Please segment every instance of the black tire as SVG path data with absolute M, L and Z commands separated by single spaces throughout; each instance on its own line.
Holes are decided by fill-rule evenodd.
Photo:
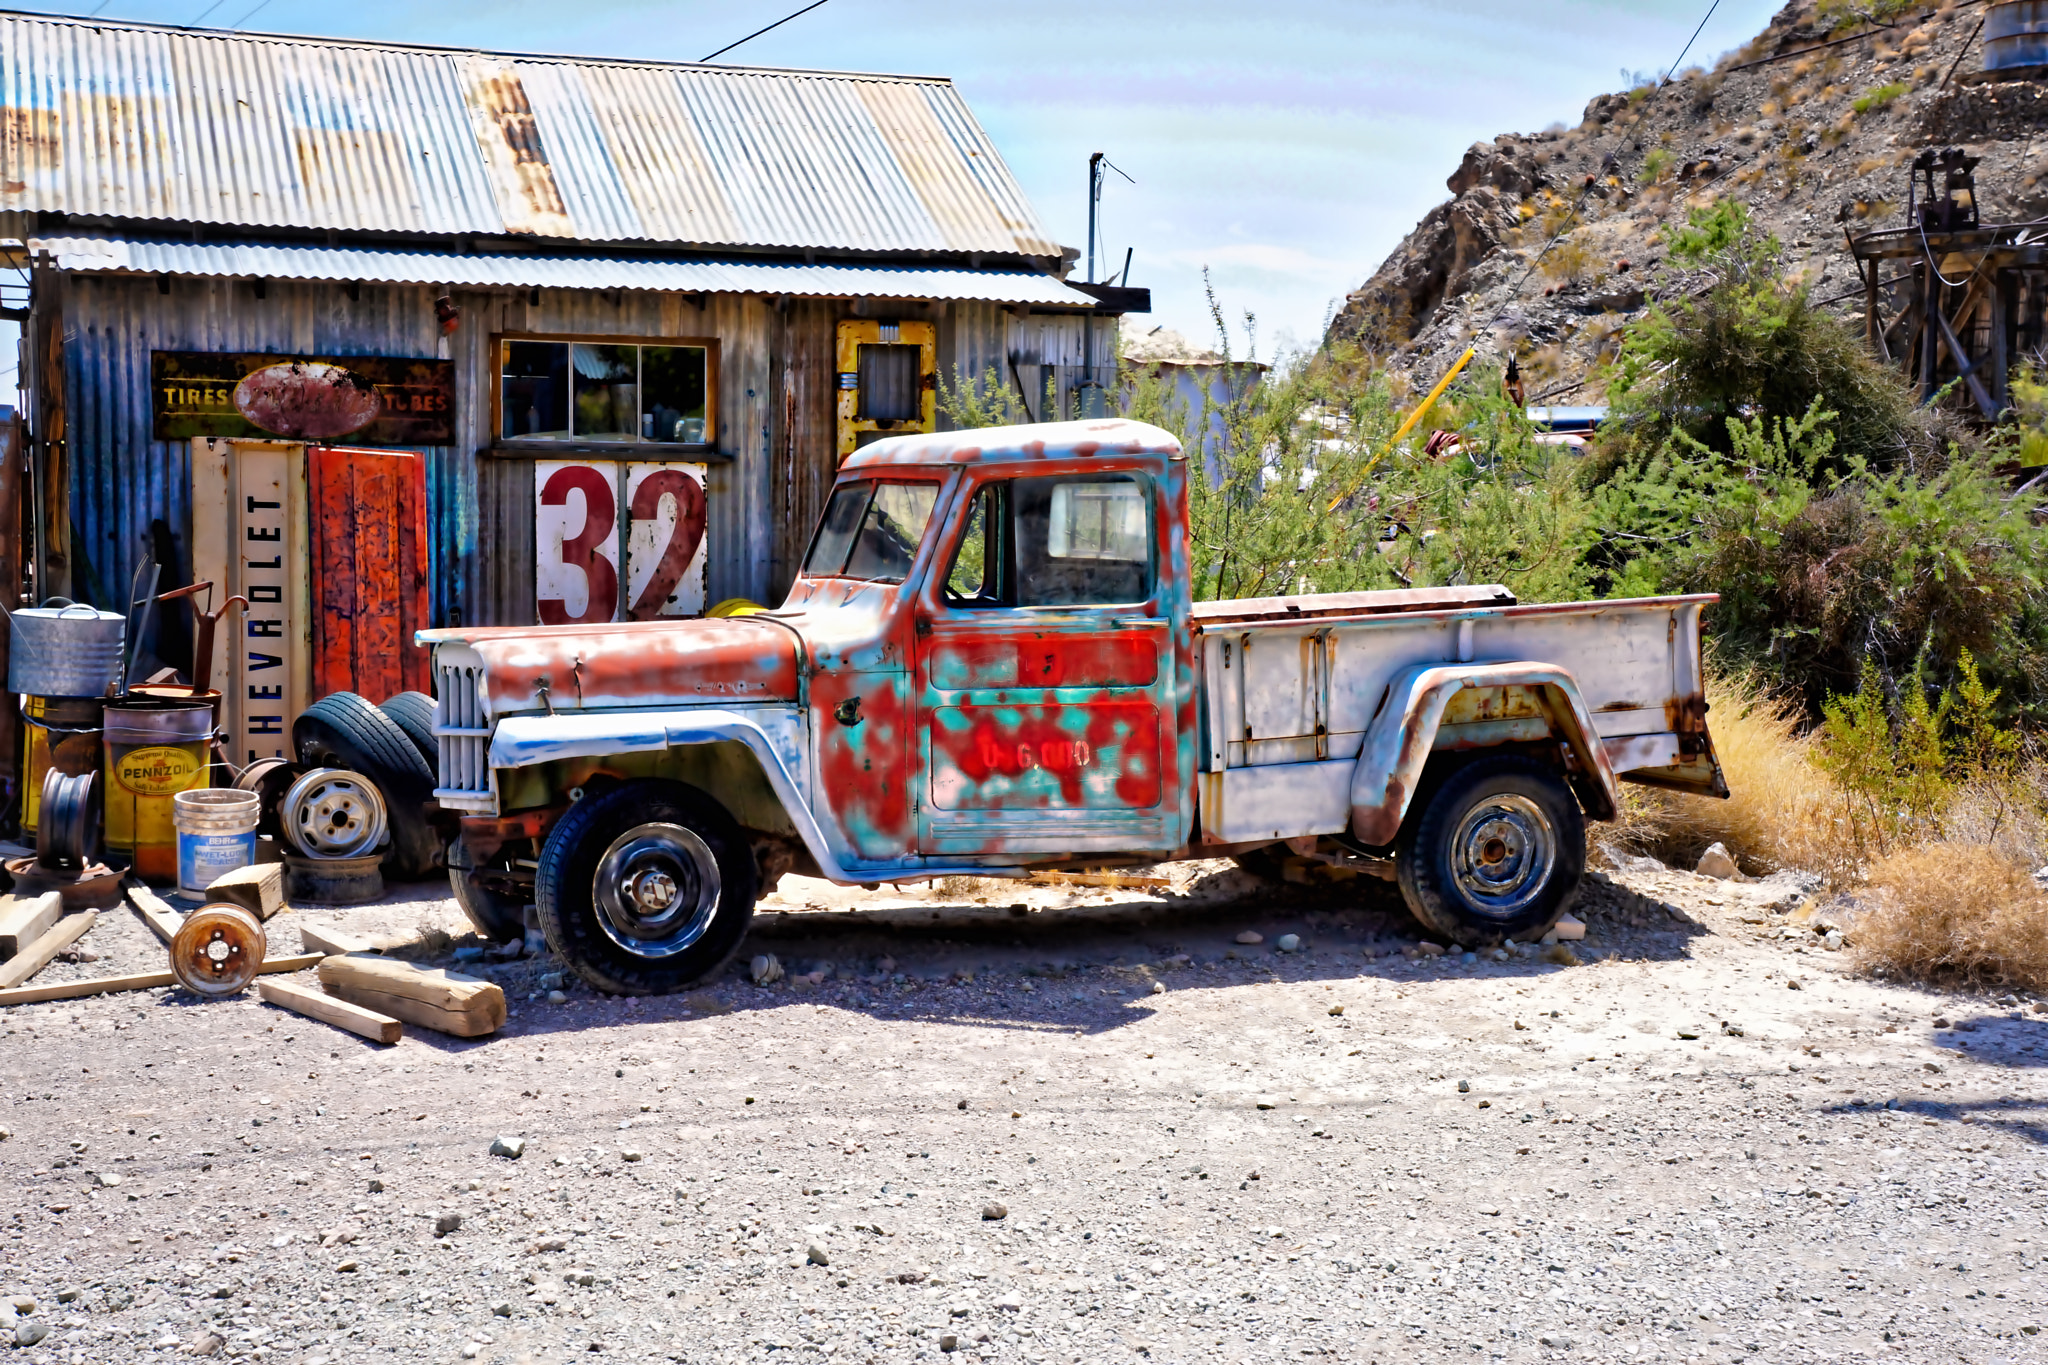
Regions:
M 438 785 L 438 741 L 433 731 L 435 704 L 433 697 L 421 692 L 411 691 L 398 694 L 379 704 L 378 709 L 397 724 L 423 759 L 430 774 Z
M 451 867 L 448 872 L 453 897 L 478 934 L 494 942 L 508 942 L 523 938 L 525 933 L 524 911 L 531 899 L 494 889 L 477 880 L 471 872 Z
M 360 773 L 378 786 L 386 799 L 392 844 L 382 866 L 393 880 L 407 881 L 427 878 L 446 862 L 441 840 L 426 820 L 424 806 L 432 797 L 434 778 L 403 728 L 357 693 L 339 692 L 320 699 L 302 713 L 293 726 L 294 746 L 301 762 L 314 766 L 338 767 Z
M 1546 934 L 1575 897 L 1585 870 L 1585 820 L 1571 791 L 1552 769 L 1524 757 L 1505 755 L 1477 759 L 1453 771 L 1422 797 L 1422 809 L 1410 813 L 1397 843 L 1397 880 L 1409 909 L 1424 926 L 1464 944 L 1492 944 L 1508 937 L 1527 942 Z
M 625 783 L 577 802 L 552 830 L 541 851 L 536 889 L 537 915 L 550 948 L 596 988 L 616 994 L 660 994 L 688 986 L 718 971 L 738 949 L 752 916 L 757 884 L 752 848 L 727 811 L 705 792 L 676 782 L 643 780 Z M 629 872 L 635 877 L 667 875 L 676 903 L 691 902 L 689 912 L 626 923 L 634 906 L 620 892 Z M 611 914 L 599 904 L 599 868 L 614 856 L 618 861 L 611 879 Z M 715 868 L 719 884 L 712 888 L 702 870 Z

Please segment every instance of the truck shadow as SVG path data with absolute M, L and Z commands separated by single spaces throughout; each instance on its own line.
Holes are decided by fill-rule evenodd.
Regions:
M 1588 923 L 1589 936 L 1566 956 L 1530 944 L 1498 961 L 1496 953 L 1447 951 L 1410 916 L 1394 885 L 1365 878 L 1324 886 L 1256 883 L 1242 873 L 1224 871 L 1156 896 L 1033 909 L 1022 904 L 929 903 L 873 909 L 807 910 L 758 914 L 737 956 L 719 977 L 683 993 L 631 1002 L 593 994 L 573 980 L 567 1005 L 525 1004 L 516 1009 L 518 1033 L 530 1034 L 810 1006 L 854 1012 L 881 1019 L 1093 1034 L 1113 1031 L 1155 1014 L 1152 1002 L 1177 992 L 1269 983 L 1334 983 L 1368 977 L 1410 982 L 1473 977 L 1513 980 L 1612 955 L 1639 961 L 1688 957 L 1692 939 L 1712 932 L 1674 910 L 1601 878 L 1590 879 L 1574 912 Z M 755 982 L 756 962 L 775 980 Z
M 2048 1146 L 2048 1117 L 2042 1113 L 2048 1109 L 2048 1101 L 2008 1098 L 1981 1101 L 1918 1099 L 1904 1100 L 1885 1108 L 1903 1117 L 1916 1117 L 1935 1123 L 1970 1124 L 1980 1129 L 2008 1134 L 2038 1146 Z M 1832 1105 L 1825 1112 L 1840 1114 L 1868 1113 L 1870 1105 Z

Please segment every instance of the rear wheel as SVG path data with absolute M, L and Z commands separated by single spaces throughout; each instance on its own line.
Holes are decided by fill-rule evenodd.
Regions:
M 452 897 L 479 934 L 495 942 L 508 942 L 522 938 L 525 932 L 524 910 L 533 899 L 529 895 L 515 894 L 487 883 L 488 871 L 481 877 L 477 871 L 449 868 Z
M 598 989 L 620 994 L 657 994 L 692 984 L 717 971 L 737 950 L 753 913 L 757 882 L 751 847 L 729 813 L 706 793 L 679 783 L 649 780 L 626 783 L 576 803 L 552 830 L 540 854 L 536 896 L 538 918 L 551 949 Z
M 1505 938 L 1528 940 L 1546 934 L 1577 893 L 1585 866 L 1585 824 L 1575 798 L 1555 771 L 1522 756 L 1502 756 L 1477 759 L 1451 773 L 1426 798 L 1422 810 L 1405 824 L 1397 847 L 1397 878 L 1408 908 L 1424 925 L 1461 943 L 1495 943 Z

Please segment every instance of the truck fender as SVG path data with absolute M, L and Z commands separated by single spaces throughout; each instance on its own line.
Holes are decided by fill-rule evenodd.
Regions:
M 800 718 L 784 707 L 756 709 L 712 708 L 677 711 L 606 711 L 565 715 L 517 715 L 498 723 L 490 748 L 490 762 L 493 768 L 514 768 L 561 759 L 655 750 L 723 741 L 737 741 L 749 748 L 824 877 L 839 883 L 857 880 L 838 862 L 826 840 L 796 774 L 804 773 L 805 734 Z
M 1351 787 L 1351 827 L 1357 840 L 1371 846 L 1388 846 L 1394 842 L 1432 751 L 1446 706 L 1458 690 L 1519 685 L 1537 690 L 1551 734 L 1568 747 L 1592 791 L 1581 790 L 1593 819 L 1613 820 L 1618 808 L 1616 778 L 1574 675 L 1567 669 L 1544 663 L 1427 664 L 1400 671 L 1392 680 L 1387 697 L 1365 735 Z

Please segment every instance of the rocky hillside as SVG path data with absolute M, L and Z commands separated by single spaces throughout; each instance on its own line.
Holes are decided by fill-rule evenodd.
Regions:
M 1750 43 L 1709 71 L 1692 69 L 1667 84 L 1594 98 L 1576 127 L 1502 136 L 1473 146 L 1447 182 L 1452 198 L 1432 209 L 1335 318 L 1329 338 L 1361 342 L 1417 383 L 1430 383 L 1475 338 L 1483 360 L 1499 366 L 1510 351 L 1521 358 L 1531 401 L 1592 402 L 1601 396 L 1600 360 L 1657 290 L 1665 231 L 1693 209 L 1728 195 L 1748 206 L 1753 220 L 1776 235 L 1819 299 L 1860 317 L 1861 290 L 1846 233 L 1904 225 L 1911 161 L 1923 147 L 1958 145 L 1983 158 L 1976 175 L 1981 218 L 1987 223 L 2025 220 L 2048 208 L 2048 81 L 1992 79 L 1981 69 L 1983 3 L 1849 5 L 1838 0 L 1794 0 Z M 1570 232 L 1531 270 L 1545 242 L 1567 226 Z M 1891 18 L 1875 28 L 1862 17 L 1874 10 Z

